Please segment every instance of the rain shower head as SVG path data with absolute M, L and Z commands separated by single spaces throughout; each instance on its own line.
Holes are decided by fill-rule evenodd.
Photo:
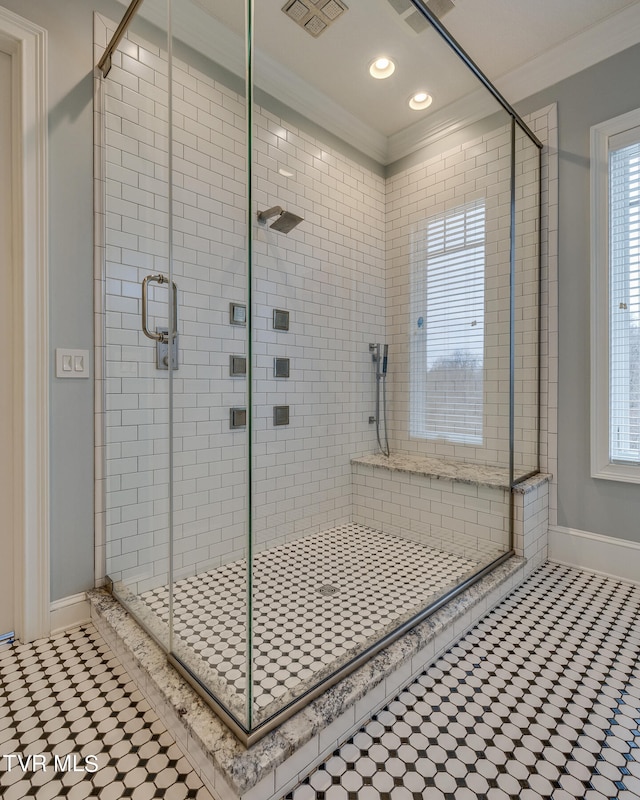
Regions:
M 264 211 L 259 211 L 257 215 L 259 222 L 264 223 L 273 216 L 278 215 L 276 220 L 269 226 L 273 229 L 284 233 L 288 233 L 300 223 L 303 221 L 303 218 L 292 213 L 284 210 L 280 206 L 276 206 Z

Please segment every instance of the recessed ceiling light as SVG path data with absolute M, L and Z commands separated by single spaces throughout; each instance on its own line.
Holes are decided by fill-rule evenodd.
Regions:
M 410 108 L 414 110 L 423 110 L 427 108 L 431 105 L 433 98 L 428 93 L 424 92 L 417 92 L 410 98 L 409 103 Z
M 369 69 L 371 76 L 377 79 L 382 79 L 390 77 L 395 70 L 395 64 L 390 58 L 382 56 L 376 59 L 370 64 Z

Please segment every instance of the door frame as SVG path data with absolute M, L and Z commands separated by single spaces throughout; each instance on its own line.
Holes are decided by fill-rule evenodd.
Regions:
M 21 641 L 26 642 L 48 635 L 50 627 L 49 397 L 48 274 L 47 85 L 47 31 L 0 6 L 0 45 L 11 57 L 14 92 L 12 144 L 15 148 L 13 183 L 13 230 L 15 249 L 13 264 L 15 275 L 13 299 L 15 338 L 13 380 L 14 392 L 14 487 L 15 509 L 14 554 L 15 634 Z

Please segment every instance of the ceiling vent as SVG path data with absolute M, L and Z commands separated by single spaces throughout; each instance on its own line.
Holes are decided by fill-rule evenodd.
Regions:
M 415 33 L 420 33 L 429 27 L 429 23 L 425 17 L 417 10 L 410 0 L 389 0 L 389 3 Z M 454 8 L 454 3 L 450 0 L 426 0 L 425 5 L 431 11 L 440 19 L 447 13 Z
M 347 6 L 340 0 L 292 0 L 288 0 L 282 8 L 283 12 L 316 39 L 347 10 Z

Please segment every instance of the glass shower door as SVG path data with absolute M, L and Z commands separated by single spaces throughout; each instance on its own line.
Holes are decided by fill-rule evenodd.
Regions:
M 144 0 L 113 56 L 111 69 L 102 85 L 105 236 L 105 450 L 107 539 L 106 570 L 117 596 L 167 651 L 175 666 L 200 683 L 241 730 L 249 727 L 247 676 L 248 624 L 248 364 L 247 197 L 246 28 L 244 4 L 190 0 Z M 116 27 L 105 32 L 108 41 Z

